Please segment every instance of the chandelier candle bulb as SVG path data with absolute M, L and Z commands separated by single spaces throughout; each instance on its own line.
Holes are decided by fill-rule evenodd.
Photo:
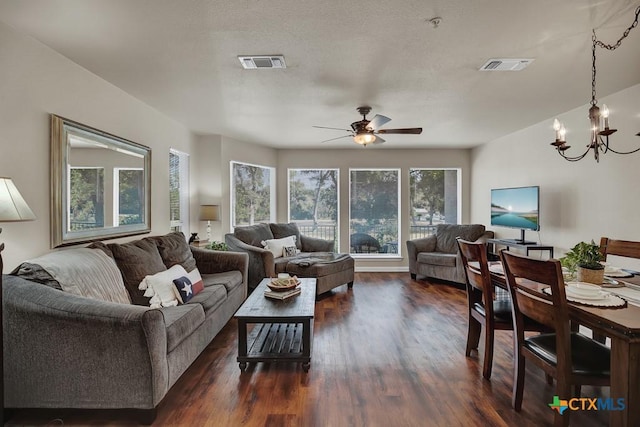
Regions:
M 606 105 L 607 104 L 603 104 L 602 109 L 602 116 L 604 119 L 604 128 L 605 130 L 609 129 L 609 110 Z

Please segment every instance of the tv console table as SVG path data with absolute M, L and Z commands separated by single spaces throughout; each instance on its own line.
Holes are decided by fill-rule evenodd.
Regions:
M 506 239 L 488 239 L 487 242 L 494 245 L 494 251 L 497 256 L 498 251 L 495 248 L 495 246 L 505 246 L 507 250 L 511 247 L 524 250 L 527 256 L 529 256 L 531 251 L 547 251 L 549 254 L 549 258 L 554 258 L 554 247 L 552 246 L 536 244 L 525 244 L 518 242 L 514 240 Z

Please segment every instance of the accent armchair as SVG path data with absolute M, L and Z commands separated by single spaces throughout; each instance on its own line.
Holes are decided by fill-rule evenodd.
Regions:
M 438 224 L 436 228 L 436 234 L 424 238 L 406 241 L 408 253 L 411 278 L 416 279 L 418 275 L 464 284 L 466 283 L 466 279 L 464 267 L 457 243 L 457 238 L 473 242 L 485 242 L 494 237 L 493 231 L 487 231 L 484 225 L 478 224 L 459 225 L 455 224 Z

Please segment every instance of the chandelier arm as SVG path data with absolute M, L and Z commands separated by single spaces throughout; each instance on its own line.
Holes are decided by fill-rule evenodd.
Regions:
M 609 146 L 608 150 L 616 154 L 622 154 L 620 155 L 631 154 L 640 151 L 640 147 L 634 150 L 626 152 L 620 152 L 615 150 L 610 147 Z
M 592 147 L 588 146 L 586 151 L 580 155 L 578 156 L 572 157 L 565 155 L 562 151 L 558 150 L 558 153 L 566 160 L 573 162 L 578 161 L 584 158 L 589 152 L 591 148 Z

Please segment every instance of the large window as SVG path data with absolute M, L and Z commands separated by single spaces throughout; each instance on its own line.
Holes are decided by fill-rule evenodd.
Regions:
M 288 178 L 289 221 L 297 224 L 302 234 L 313 237 L 334 241 L 334 248 L 339 251 L 338 242 L 338 183 L 339 171 L 335 169 L 288 169 Z
M 139 224 L 143 224 L 145 216 L 144 183 L 144 170 L 141 168 L 128 169 L 120 168 L 114 168 L 114 221 L 116 226 L 122 225 Z
M 76 231 L 95 228 L 101 228 L 105 226 L 104 186 L 104 168 L 100 167 L 87 168 L 77 167 L 70 167 L 69 192 L 69 210 L 68 214 L 69 222 L 67 230 Z
M 171 148 L 169 155 L 169 196 L 170 226 L 172 231 L 178 231 L 189 232 L 189 155 Z
M 460 223 L 460 169 L 423 169 L 413 168 L 409 170 L 410 180 L 410 239 L 425 237 L 434 233 L 436 225 L 444 223 L 455 224 Z
M 350 253 L 355 254 L 372 254 L 399 255 L 400 247 L 399 243 L 400 181 L 400 169 L 350 169 Z
M 231 223 L 232 227 L 256 224 L 262 222 L 275 222 L 275 169 L 268 167 L 231 161 L 231 204 L 232 208 Z

